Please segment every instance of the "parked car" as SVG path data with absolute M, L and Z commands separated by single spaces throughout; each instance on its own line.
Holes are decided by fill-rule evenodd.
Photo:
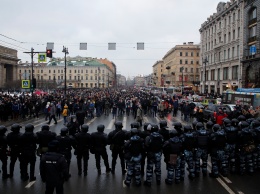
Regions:
M 209 105 L 205 107 L 203 111 L 204 119 L 206 120 L 210 120 L 214 121 L 214 112 L 217 112 L 218 113 L 219 108 L 222 108 L 224 112 L 227 112 L 225 113 L 230 114 L 231 112 L 231 108 L 227 105 L 221 105 L 213 104 L 209 104 Z

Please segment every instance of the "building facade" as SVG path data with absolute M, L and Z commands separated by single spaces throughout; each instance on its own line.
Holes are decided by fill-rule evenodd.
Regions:
M 201 25 L 200 32 L 201 47 L 200 70 L 201 92 L 208 93 L 221 93 L 227 89 L 231 89 L 235 90 L 239 87 L 241 87 L 242 71 L 242 66 L 243 42 L 243 22 L 244 2 L 240 0 L 232 0 L 226 3 L 220 2 L 217 7 L 217 12 L 212 15 Z
M 244 25 L 243 38 L 243 49 L 242 72 L 242 87 L 247 88 L 260 88 L 260 40 L 259 42 L 260 34 L 260 1 L 258 0 L 245 0 L 244 9 L 244 16 L 243 21 Z
M 189 86 L 193 88 L 193 90 L 197 91 L 198 90 L 199 82 L 199 63 L 200 59 L 199 52 L 200 54 L 200 49 L 199 45 L 194 45 L 192 41 L 187 43 L 183 43 L 183 45 L 177 45 L 169 51 L 166 54 L 163 58 L 163 63 L 161 77 L 161 86 L 166 87 L 178 87 Z
M 153 86 L 160 87 L 164 85 L 164 80 L 163 80 L 164 78 L 162 77 L 163 71 L 163 60 L 160 60 L 156 62 L 153 66 L 153 75 L 151 79 L 154 81 L 152 81 L 153 85 Z
M 107 64 L 101 63 L 101 59 L 90 58 L 76 57 L 75 58 L 67 57 L 66 64 L 66 79 L 67 87 L 78 88 L 105 88 L 113 86 L 116 83 L 115 78 L 115 74 L 116 70 L 115 65 L 109 66 Z M 45 64 L 34 64 L 33 72 L 37 82 L 36 88 L 46 89 L 55 88 L 63 88 L 65 84 L 65 70 L 64 72 L 65 64 L 65 59 L 52 59 L 49 63 Z M 31 64 L 22 63 L 18 67 L 17 75 L 17 79 L 21 80 L 24 79 L 31 79 Z
M 10 88 L 12 86 L 7 84 L 11 84 L 16 80 L 17 72 L 17 65 L 19 60 L 17 56 L 17 50 L 11 49 L 0 45 L 0 88 Z

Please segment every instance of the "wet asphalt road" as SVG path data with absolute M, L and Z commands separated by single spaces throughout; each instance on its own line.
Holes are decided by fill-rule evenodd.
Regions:
M 105 173 L 105 169 L 103 161 L 101 162 L 102 168 L 102 174 L 98 175 L 95 165 L 94 155 L 90 154 L 88 173 L 87 177 L 82 176 L 78 176 L 77 170 L 76 159 L 74 155 L 72 157 L 70 172 L 72 176 L 64 185 L 64 194 L 85 193 L 103 194 L 105 193 L 109 194 L 140 193 L 177 193 L 210 194 L 208 193 L 217 194 L 251 193 L 253 194 L 260 193 L 260 186 L 259 182 L 260 178 L 260 172 L 255 172 L 253 176 L 246 175 L 242 176 L 236 175 L 229 175 L 227 178 L 221 177 L 217 179 L 210 178 L 209 176 L 205 177 L 201 176 L 192 181 L 188 179 L 186 171 L 185 181 L 177 185 L 175 184 L 169 186 L 164 183 L 164 179 L 166 178 L 166 166 L 162 159 L 162 181 L 161 185 L 157 186 L 154 178 L 151 189 L 144 186 L 136 187 L 133 183 L 130 188 L 125 188 L 122 183 L 124 179 L 124 175 L 121 174 L 121 171 L 119 159 L 116 167 L 116 171 L 114 175 Z M 20 180 L 19 166 L 19 162 L 16 163 L 15 174 L 12 179 L 2 180 L 0 173 L 0 194 L 26 194 L 45 193 L 45 185 L 41 180 L 39 173 L 39 158 L 37 158 L 36 167 L 36 176 L 37 180 L 34 182 L 24 182 Z M 105 132 L 108 133 L 115 128 L 114 127 L 111 113 L 109 116 L 104 116 L 98 117 L 91 120 L 86 120 L 86 123 L 90 126 L 89 131 L 90 133 L 96 131 L 96 126 L 103 123 L 106 127 Z M 131 124 L 134 120 L 132 115 L 128 116 L 121 116 L 116 119 L 123 121 L 124 129 L 129 130 Z M 42 124 L 46 122 L 42 117 L 38 120 L 35 119 L 21 123 L 23 127 L 26 123 L 31 123 L 35 125 L 35 131 L 39 131 Z M 55 126 L 52 121 L 50 129 L 58 134 L 63 125 L 62 117 Z M 148 115 L 144 117 L 144 122 L 158 123 L 159 118 L 154 118 Z M 177 118 L 173 118 L 169 115 L 166 119 L 168 122 L 168 126 L 171 126 L 172 121 L 181 121 L 179 115 Z M 107 148 L 110 163 L 111 165 L 111 153 L 108 147 Z M 208 171 L 210 171 L 210 165 L 209 163 Z M 20 131 L 24 132 L 24 128 Z M 145 180 L 145 176 L 141 179 Z

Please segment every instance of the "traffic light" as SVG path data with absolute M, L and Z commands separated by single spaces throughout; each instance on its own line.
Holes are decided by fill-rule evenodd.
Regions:
M 33 78 L 32 83 L 32 88 L 35 89 L 36 87 L 36 78 Z
M 52 49 L 47 49 L 46 52 L 47 57 L 52 58 Z

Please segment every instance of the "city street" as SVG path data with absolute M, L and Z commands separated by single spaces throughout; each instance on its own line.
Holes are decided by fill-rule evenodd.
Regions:
M 247 175 L 242 176 L 236 175 L 230 175 L 226 178 L 222 177 L 216 179 L 201 176 L 192 181 L 188 179 L 186 171 L 185 181 L 177 185 L 175 184 L 170 186 L 165 184 L 164 180 L 166 177 L 166 168 L 162 158 L 162 182 L 160 186 L 157 186 L 155 179 L 152 183 L 152 187 L 148 188 L 143 185 L 141 187 L 137 187 L 133 184 L 128 188 L 123 186 L 124 177 L 121 173 L 120 163 L 118 159 L 117 163 L 115 175 L 105 173 L 105 168 L 103 162 L 101 162 L 102 168 L 102 174 L 98 175 L 95 165 L 94 155 L 90 154 L 88 173 L 87 177 L 82 176 L 78 176 L 76 161 L 75 155 L 72 158 L 70 172 L 72 176 L 64 185 L 64 190 L 66 194 L 81 193 L 93 193 L 97 194 L 110 193 L 118 194 L 116 193 L 132 193 L 136 192 L 141 193 L 179 193 L 210 194 L 208 193 L 217 194 L 223 194 L 227 193 L 231 194 L 238 193 L 236 194 L 249 193 L 258 193 L 260 189 L 260 184 L 257 183 L 260 178 L 260 172 L 255 172 L 253 176 Z M 18 169 L 19 162 L 16 163 L 15 174 L 12 179 L 2 180 L 0 177 L 0 193 L 7 194 L 25 194 L 44 193 L 45 189 L 45 185 L 41 180 L 39 173 L 39 157 L 37 157 L 36 170 L 36 181 L 30 182 L 23 182 L 20 178 L 19 167 Z M 89 133 L 96 131 L 96 126 L 103 123 L 106 127 L 105 132 L 108 133 L 114 129 L 114 120 L 112 120 L 112 113 L 108 116 L 95 117 L 94 119 L 86 121 L 89 126 Z M 128 130 L 130 129 L 130 125 L 134 120 L 132 115 L 127 117 L 125 116 L 118 117 L 118 120 L 122 121 L 124 126 L 123 129 Z M 26 121 L 22 123 L 22 126 L 30 122 L 35 125 L 35 132 L 39 131 L 42 124 L 47 122 L 41 117 L 39 120 Z M 54 126 L 54 121 L 52 121 L 50 129 L 58 134 L 63 125 L 62 117 L 58 120 L 58 124 Z M 145 116 L 143 122 L 158 123 L 160 119 L 156 117 Z M 170 127 L 173 121 L 181 121 L 180 115 L 176 118 L 172 118 L 170 115 L 166 118 Z M 111 165 L 111 153 L 108 146 L 107 149 L 110 163 Z M 207 169 L 210 173 L 210 162 Z M 24 126 L 21 131 L 24 132 Z M 8 127 L 8 131 L 10 131 L 10 127 Z M 75 153 L 73 149 L 71 153 Z M 146 180 L 144 176 L 142 180 Z

